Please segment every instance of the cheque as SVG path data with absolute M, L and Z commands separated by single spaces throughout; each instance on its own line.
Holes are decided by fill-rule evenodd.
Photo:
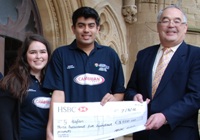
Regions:
M 54 103 L 53 122 L 53 126 L 54 140 L 106 140 L 119 137 L 125 135 L 146 129 L 144 125 L 147 120 L 147 102 L 140 103 L 135 101 L 118 101 L 116 102 L 108 102 L 103 106 L 100 105 L 100 102 L 74 103 Z

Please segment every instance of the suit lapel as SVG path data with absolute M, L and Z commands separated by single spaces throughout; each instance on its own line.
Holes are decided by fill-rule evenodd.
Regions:
M 149 55 L 146 60 L 146 65 L 144 67 L 146 72 L 145 75 L 146 73 L 145 77 L 147 77 L 147 82 L 144 82 L 148 85 L 144 86 L 148 89 L 146 89 L 149 96 L 150 97 L 151 97 L 152 91 L 152 85 L 151 87 L 152 83 L 152 72 L 153 66 L 155 59 L 156 55 L 160 45 L 156 45 L 152 50 L 153 51 L 149 52 Z
M 172 78 L 173 74 L 175 74 L 176 71 L 179 66 L 180 68 L 180 65 L 185 61 L 183 61 L 187 51 L 187 44 L 186 46 L 185 42 L 183 42 L 176 51 L 168 65 L 164 73 L 159 85 L 158 86 L 157 90 L 154 96 L 154 98 L 160 93 L 161 93 L 164 88 L 167 84 L 170 79 Z

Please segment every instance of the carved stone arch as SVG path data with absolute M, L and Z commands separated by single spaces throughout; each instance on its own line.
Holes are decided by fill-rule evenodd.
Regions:
M 120 52 L 120 48 L 118 46 L 116 49 L 117 44 L 115 43 L 117 42 L 111 41 L 109 45 L 111 48 L 114 48 L 116 52 Z
M 40 18 L 35 0 L 1 0 L 0 11 L 0 71 L 5 74 L 7 73 L 9 68 L 14 62 L 17 56 L 17 51 L 18 49 L 21 45 L 25 38 L 26 34 L 30 32 L 35 33 L 42 34 L 42 28 Z
M 42 23 L 43 27 L 44 34 L 46 37 L 50 42 L 54 49 L 61 41 L 62 37 L 63 34 L 61 29 L 63 29 L 62 26 L 63 25 L 60 19 L 61 19 L 61 12 L 60 8 L 57 7 L 61 6 L 59 4 L 60 1 L 50 0 L 37 0 L 38 9 L 39 9 L 41 16 Z
M 7 20 L 5 24 L 0 24 L 0 34 L 1 36 L 5 36 L 13 38 L 17 40 L 23 41 L 27 32 L 32 32 L 42 34 L 42 28 L 39 14 L 37 8 L 37 4 L 36 6 L 35 0 L 22 0 L 22 2 L 20 3 L 15 7 L 12 8 L 16 8 L 17 19 L 15 20 L 12 19 L 12 17 L 7 17 L 8 20 Z
M 54 49 L 61 45 L 70 43 L 74 38 L 71 28 L 72 23 L 71 18 L 73 11 L 79 7 L 82 1 L 78 2 L 75 0 L 37 0 L 38 8 L 40 12 L 42 19 L 41 17 L 43 28 L 44 34 L 48 40 L 49 40 L 53 47 L 53 49 Z
M 97 41 L 101 44 L 103 44 L 111 46 L 112 48 L 116 50 L 116 51 L 120 57 L 122 64 L 126 64 L 128 59 L 127 46 L 125 36 L 122 30 L 121 24 L 117 17 L 116 13 L 112 8 L 109 3 L 105 2 L 101 2 L 103 3 L 99 3 L 96 7 L 94 7 L 98 12 L 100 16 L 101 20 L 100 26 L 101 26 L 100 32 L 98 38 L 97 36 Z

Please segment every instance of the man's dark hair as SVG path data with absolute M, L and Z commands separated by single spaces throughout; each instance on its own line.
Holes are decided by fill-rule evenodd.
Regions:
M 83 17 L 86 19 L 88 18 L 92 18 L 96 20 L 95 21 L 98 27 L 100 23 L 100 19 L 99 15 L 96 10 L 90 7 L 81 7 L 79 8 L 75 11 L 74 12 L 72 16 L 72 20 L 73 24 L 74 27 L 76 23 L 78 18 Z

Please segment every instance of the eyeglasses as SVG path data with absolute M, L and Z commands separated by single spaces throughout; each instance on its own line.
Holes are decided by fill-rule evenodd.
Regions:
M 162 24 L 160 25 L 167 26 L 172 23 L 176 26 L 179 26 L 183 24 L 186 24 L 186 22 L 183 22 L 179 19 L 172 20 L 168 19 L 164 19 L 158 23 Z

